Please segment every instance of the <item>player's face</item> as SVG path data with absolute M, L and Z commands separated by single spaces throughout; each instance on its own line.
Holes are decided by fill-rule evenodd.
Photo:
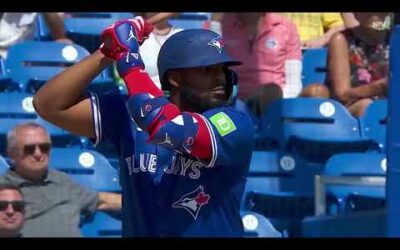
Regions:
M 197 112 L 202 112 L 222 105 L 226 103 L 229 97 L 230 93 L 228 93 L 226 86 L 227 85 L 225 72 L 223 64 L 209 66 L 183 69 L 180 70 L 181 81 L 180 88 L 179 86 L 181 100 L 189 104 L 196 109 Z

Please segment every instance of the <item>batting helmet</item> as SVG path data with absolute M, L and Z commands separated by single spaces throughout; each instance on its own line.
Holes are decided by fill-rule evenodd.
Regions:
M 223 63 L 228 66 L 240 65 L 241 62 L 229 56 L 224 49 L 224 43 L 220 35 L 212 31 L 205 29 L 188 29 L 176 33 L 166 40 L 159 52 L 157 65 L 158 67 L 159 77 L 164 90 L 170 90 L 170 84 L 166 78 L 167 72 L 174 69 L 200 67 L 214 65 Z M 237 77 L 233 71 L 229 70 L 227 73 L 228 86 L 231 92 L 230 97 L 231 95 L 230 101 L 232 101 L 236 98 L 237 92 Z

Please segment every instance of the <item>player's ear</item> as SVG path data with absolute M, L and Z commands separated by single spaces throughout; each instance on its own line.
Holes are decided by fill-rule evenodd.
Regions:
M 181 76 L 177 70 L 172 70 L 174 71 L 169 71 L 167 75 L 167 80 L 171 85 L 172 86 L 177 87 L 175 88 L 179 88 L 179 82 L 181 82 Z

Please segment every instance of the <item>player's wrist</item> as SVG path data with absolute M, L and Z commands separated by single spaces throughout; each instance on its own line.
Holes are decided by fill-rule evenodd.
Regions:
M 145 67 L 143 62 L 139 53 L 133 52 L 127 52 L 129 53 L 124 53 L 121 55 L 119 55 L 119 60 L 118 58 L 116 67 L 119 75 L 122 77 L 134 70 L 138 70 L 139 69 L 143 70 Z

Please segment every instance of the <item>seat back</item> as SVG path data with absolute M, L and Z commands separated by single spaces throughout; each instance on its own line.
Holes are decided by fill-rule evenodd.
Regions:
M 202 29 L 206 28 L 208 24 L 207 21 L 203 20 L 193 19 L 170 19 L 169 22 L 172 26 L 186 30 L 187 29 Z
M 250 211 L 241 210 L 240 213 L 241 216 L 244 229 L 245 232 L 244 237 L 260 237 L 277 238 L 281 238 L 282 234 L 274 228 L 274 227 L 268 219 L 262 215 L 258 213 Z
M 302 60 L 303 64 L 302 69 L 302 81 L 303 87 L 313 83 L 319 83 L 323 84 L 325 81 L 327 69 L 327 48 L 316 48 L 314 49 L 307 49 L 303 50 L 303 56 Z
M 53 148 L 51 151 L 50 162 L 50 166 L 66 173 L 72 177 L 72 179 L 76 181 L 82 185 L 94 190 L 101 191 L 116 192 L 120 192 L 121 188 L 119 184 L 119 178 L 117 170 L 113 168 L 106 158 L 98 152 L 93 150 L 86 150 L 74 147 L 72 148 Z
M 62 43 L 51 41 L 27 41 L 10 47 L 7 58 L 5 63 L 8 76 L 19 86 L 19 89 L 25 92 L 32 93 L 36 92 L 41 86 L 56 75 L 63 71 L 68 67 L 80 61 L 89 55 L 89 52 L 84 48 L 76 44 L 69 45 Z M 106 81 L 106 74 L 103 72 L 93 79 L 92 83 L 102 82 Z
M 37 115 L 32 103 L 33 98 L 32 94 L 15 92 L 11 92 L 9 93 L 0 93 L 0 154 L 5 154 L 6 138 L 7 134 L 12 128 L 18 124 L 29 122 L 35 122 L 44 126 L 50 135 L 54 146 L 62 146 L 81 145 L 81 138 L 75 135 L 73 135 L 67 131 L 45 121 Z
M 6 161 L 1 155 L 0 158 L 0 175 L 4 175 L 9 168 L 9 164 Z
M 94 216 L 86 219 L 80 229 L 82 236 L 87 237 L 122 237 L 122 223 L 121 219 L 113 217 L 108 214 L 104 212 L 99 211 L 94 214 Z
M 200 20 L 207 21 L 211 20 L 211 17 L 212 13 L 210 12 L 182 12 L 182 13 L 175 17 L 174 18 L 174 19 L 191 20 Z
M 309 237 L 324 238 L 328 237 L 339 238 L 349 237 L 354 238 L 371 238 L 387 237 L 387 212 L 383 210 L 377 211 L 367 211 L 336 215 L 311 216 L 303 220 L 302 225 L 302 237 L 311 238 Z
M 308 138 L 316 140 L 326 140 L 330 139 L 335 140 L 360 138 L 361 136 L 357 119 L 352 116 L 343 105 L 334 100 L 319 98 L 289 98 L 275 101 L 270 105 L 266 113 L 263 117 L 263 131 L 266 137 L 275 138 L 280 141 L 282 146 L 287 144 L 290 138 L 294 136 Z
M 344 153 L 342 154 L 334 155 L 327 161 L 325 170 L 322 175 L 335 176 L 379 176 L 383 177 L 386 176 L 386 155 L 379 153 Z M 364 202 L 354 196 L 365 196 L 385 199 L 385 187 L 383 186 L 334 185 L 328 185 L 326 189 L 328 193 L 332 194 L 338 200 L 339 208 L 336 210 L 340 213 L 346 211 L 355 209 L 357 201 Z M 353 196 L 352 200 L 349 204 L 349 196 Z M 354 205 L 350 205 L 351 202 Z
M 334 153 L 351 151 L 362 152 L 368 149 L 371 145 L 370 141 L 361 137 L 359 126 L 359 121 L 350 114 L 346 108 L 335 100 L 319 98 L 290 98 L 275 101 L 271 104 L 262 119 L 262 134 L 264 140 L 269 141 L 276 142 L 281 149 L 292 151 L 295 150 L 312 162 L 323 162 Z
M 378 145 L 379 149 L 383 152 L 385 148 L 386 142 L 387 117 L 388 111 L 388 104 L 386 99 L 380 99 L 382 100 L 377 100 L 371 103 L 367 108 L 364 115 L 360 118 L 360 122 L 362 134 L 363 137 L 371 139 Z
M 12 90 L 17 89 L 17 86 L 12 82 L 10 77 L 8 77 L 5 66 L 5 62 L 3 58 L 1 56 L 0 58 L 0 92 Z
M 121 19 L 129 19 L 134 17 L 133 13 L 121 12 L 122 13 L 104 12 L 70 12 L 64 19 L 65 28 L 68 37 L 78 44 L 84 47 L 91 53 L 98 49 L 100 45 L 100 36 L 103 30 L 108 26 Z

